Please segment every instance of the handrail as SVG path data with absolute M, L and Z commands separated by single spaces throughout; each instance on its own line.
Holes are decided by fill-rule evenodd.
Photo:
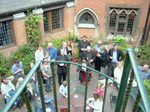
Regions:
M 135 59 L 134 56 L 134 54 L 133 49 L 129 48 L 130 49 L 127 49 L 128 54 L 129 53 L 130 60 L 133 68 L 133 72 L 134 71 L 137 82 L 139 89 L 143 102 L 146 112 L 150 112 L 150 105 L 147 95 L 145 88 L 143 84 L 139 70 Z
M 63 63 L 72 64 L 78 66 L 84 67 L 88 69 L 89 70 L 93 71 L 106 77 L 106 79 L 110 79 L 111 80 L 117 84 L 120 85 L 119 83 L 112 78 L 108 76 L 107 75 L 100 72 L 92 68 L 87 67 L 77 63 L 66 61 L 37 61 L 32 68 L 25 78 L 24 80 L 16 91 L 15 93 L 10 100 L 4 107 L 1 111 L 2 112 L 7 112 L 11 107 L 15 101 L 21 93 L 31 78 L 34 73 L 38 68 L 39 67 L 41 62 L 59 63 Z M 149 102 L 146 94 L 145 89 L 143 85 L 141 78 L 140 80 L 140 75 L 138 70 L 137 67 L 133 52 L 133 50 L 131 49 L 127 49 L 127 51 L 129 54 L 131 62 L 131 65 L 135 65 L 133 66 L 133 70 L 135 73 L 135 75 L 137 79 L 137 81 L 141 95 L 142 99 L 143 99 L 144 105 L 146 112 L 149 112 L 150 111 Z M 134 98 L 132 93 L 129 94 L 135 99 L 135 96 Z M 140 103 L 139 105 L 142 109 L 143 111 L 143 108 Z
M 72 64 L 77 66 L 84 67 L 90 70 L 100 74 L 111 80 L 119 85 L 119 83 L 111 77 L 110 77 L 107 75 L 96 70 L 92 68 L 85 66 L 84 66 L 80 64 L 68 61 L 43 61 L 41 62 L 45 62 L 58 63 L 63 63 Z

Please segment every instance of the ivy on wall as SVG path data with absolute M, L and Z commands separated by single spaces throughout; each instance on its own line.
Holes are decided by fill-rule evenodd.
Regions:
M 41 15 L 37 15 L 33 13 L 29 13 L 28 16 L 25 17 L 26 32 L 27 34 L 27 41 L 34 45 L 35 46 L 39 45 L 39 40 L 41 39 L 42 35 L 40 28 L 40 27 L 39 23 L 42 22 L 41 18 L 42 16 Z

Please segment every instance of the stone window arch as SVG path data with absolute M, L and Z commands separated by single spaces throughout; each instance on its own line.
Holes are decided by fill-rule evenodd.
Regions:
M 115 10 L 111 10 L 110 13 L 110 17 L 109 28 L 109 32 L 112 34 L 114 34 L 115 31 L 116 21 L 118 13 L 117 10 L 113 9 Z
M 76 15 L 74 21 L 75 31 L 78 36 L 79 34 L 79 28 L 87 28 L 94 29 L 93 39 L 94 37 L 95 39 L 98 35 L 100 24 L 98 15 L 95 13 L 95 11 L 89 8 L 84 8 L 80 10 Z
M 94 20 L 92 16 L 88 13 L 87 12 L 81 16 L 79 20 L 79 23 L 92 24 L 94 24 Z
M 135 19 L 137 15 L 138 14 L 134 11 L 130 12 L 128 16 L 128 20 L 127 31 L 126 32 L 130 35 L 132 35 L 133 31 L 133 27 Z

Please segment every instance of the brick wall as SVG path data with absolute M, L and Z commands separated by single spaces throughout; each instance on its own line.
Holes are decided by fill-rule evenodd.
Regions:
M 86 0 L 86 3 L 85 0 L 77 0 L 77 3 L 75 7 L 75 15 L 82 9 L 88 7 L 86 8 L 90 8 L 95 11 L 99 18 L 100 22 L 100 28 L 99 30 L 105 33 L 106 27 L 106 16 L 107 18 L 106 9 L 107 5 L 114 4 L 118 5 L 119 8 L 120 4 L 124 6 L 124 7 L 128 7 L 128 5 L 132 7 L 133 5 L 136 6 L 140 7 L 140 12 L 139 19 L 138 23 L 139 22 L 137 33 L 138 35 L 141 34 L 142 30 L 143 29 L 146 18 L 146 15 L 148 10 L 148 6 L 150 1 L 148 0 Z
M 94 29 L 88 28 L 89 29 L 85 28 L 79 28 L 79 37 L 83 37 L 81 36 L 86 35 L 87 36 L 89 41 L 91 41 L 93 39 L 94 33 Z

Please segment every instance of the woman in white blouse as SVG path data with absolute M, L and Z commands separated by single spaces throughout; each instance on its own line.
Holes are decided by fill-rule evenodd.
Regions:
M 61 86 L 60 85 L 59 91 L 61 95 L 67 98 L 67 94 L 68 90 L 67 82 L 65 81 L 64 80 Z
M 41 60 L 39 61 L 43 60 L 44 56 L 43 50 L 41 45 L 39 45 L 38 48 L 35 53 L 35 61 Z
M 91 106 L 93 110 L 93 112 L 102 112 L 103 105 L 103 101 L 101 95 L 100 97 L 99 91 L 98 93 L 97 91 L 93 93 L 93 95 L 94 99 L 93 99 L 92 103 L 89 104 L 90 108 Z
M 114 77 L 117 82 L 120 83 L 121 81 L 123 70 L 123 64 L 124 63 L 120 62 L 116 65 L 118 66 L 114 69 Z

